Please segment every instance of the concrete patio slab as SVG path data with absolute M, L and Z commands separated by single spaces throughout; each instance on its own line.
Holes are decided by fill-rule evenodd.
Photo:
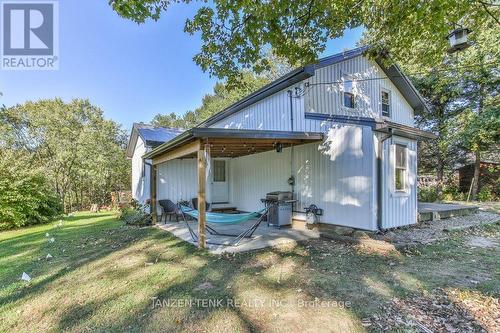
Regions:
M 207 244 L 208 250 L 213 254 L 246 252 L 279 245 L 293 243 L 315 238 L 319 238 L 319 232 L 312 230 L 301 230 L 289 228 L 277 228 L 267 226 L 266 222 L 262 222 L 255 232 L 253 238 L 242 240 L 238 246 L 230 246 Z M 157 224 L 158 227 L 171 233 L 175 236 L 185 241 L 196 245 L 191 236 L 185 222 L 167 222 L 164 224 Z M 254 219 L 241 224 L 228 226 L 213 226 L 219 233 L 238 234 L 247 229 L 256 221 Z M 232 237 L 216 236 L 210 235 L 207 231 L 207 242 L 211 241 L 219 243 L 228 243 L 233 239 Z M 197 235 L 197 221 L 188 222 Z
M 419 222 L 444 219 L 445 218 L 468 215 L 474 213 L 478 211 L 478 207 L 474 206 L 470 206 L 454 204 L 436 203 L 430 203 L 418 202 L 418 208 Z

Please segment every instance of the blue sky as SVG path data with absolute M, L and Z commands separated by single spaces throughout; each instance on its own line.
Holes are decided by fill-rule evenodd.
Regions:
M 59 33 L 60 43 L 60 62 L 58 71 L 0 71 L 0 91 L 4 94 L 0 99 L 0 103 L 9 106 L 29 100 L 58 97 L 68 100 L 72 98 L 89 98 L 91 102 L 104 110 L 105 116 L 122 124 L 126 129 L 130 129 L 133 122 L 149 122 L 156 113 L 183 113 L 200 105 L 203 95 L 212 91 L 212 87 L 217 80 L 202 71 L 191 59 L 199 50 L 201 43 L 199 36 L 191 36 L 183 32 L 185 20 L 193 16 L 198 6 L 193 3 L 186 5 L 175 5 L 158 21 L 139 25 L 118 16 L 104 0 L 67 1 L 59 1 L 60 21 Z M 362 29 L 348 30 L 342 38 L 329 42 L 324 55 L 332 54 L 355 46 L 361 35 Z

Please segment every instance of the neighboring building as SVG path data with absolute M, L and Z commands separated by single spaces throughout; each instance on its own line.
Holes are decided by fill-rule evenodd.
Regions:
M 132 198 L 138 201 L 139 203 L 144 204 L 146 200 L 150 199 L 150 167 L 151 161 L 143 160 L 142 156 L 161 144 L 170 140 L 180 134 L 183 130 L 170 128 L 156 127 L 142 123 L 134 123 L 127 148 L 126 157 L 132 160 Z
M 500 190 L 499 186 L 500 182 L 500 163 L 495 162 L 491 161 L 482 161 L 480 165 L 480 180 L 479 184 L 478 193 L 482 187 L 487 186 L 493 190 L 495 197 L 500 197 Z M 472 180 L 474 176 L 474 163 L 470 163 L 459 168 L 458 167 L 459 181 L 459 188 L 461 192 L 465 193 L 469 193 L 471 186 Z
M 153 195 L 156 199 L 187 200 L 198 195 L 199 176 L 204 171 L 195 157 L 205 153 L 208 160 L 206 190 L 207 202 L 237 207 L 241 211 L 257 211 L 263 207 L 260 199 L 271 191 L 292 191 L 296 200 L 294 220 L 304 219 L 304 209 L 313 203 L 324 210 L 321 223 L 341 225 L 368 230 L 385 229 L 417 223 L 417 139 L 435 137 L 414 127 L 414 115 L 426 107 L 423 99 L 397 66 L 385 67 L 382 61 L 372 61 L 365 56 L 366 48 L 359 48 L 322 59 L 318 63 L 299 68 L 246 97 L 205 121 L 200 125 L 157 147 L 143 156 L 155 165 L 157 180 Z

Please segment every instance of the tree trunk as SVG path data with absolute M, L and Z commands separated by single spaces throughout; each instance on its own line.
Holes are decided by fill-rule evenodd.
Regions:
M 441 152 L 439 152 L 437 158 L 437 168 L 436 172 L 437 180 L 437 188 L 436 186 L 437 196 L 438 200 L 441 200 L 443 195 L 444 165 L 444 159 Z
M 438 130 L 439 138 L 437 142 L 437 168 L 436 172 L 437 180 L 437 196 L 438 200 L 442 199 L 444 171 L 445 165 L 445 156 L 446 152 L 442 148 L 442 142 L 445 138 L 445 129 L 444 110 L 444 106 L 440 105 L 438 109 Z
M 473 201 L 477 200 L 477 195 L 479 191 L 480 177 L 481 154 L 481 148 L 478 144 L 478 146 L 474 152 L 475 156 L 474 167 L 474 176 L 472 190 L 471 195 Z M 481 114 L 483 107 L 485 92 L 485 87 L 482 82 L 479 87 L 479 92 L 478 111 L 478 115 Z
M 472 200 L 477 200 L 477 195 L 479 191 L 480 170 L 481 159 L 480 155 L 480 151 L 476 151 L 475 153 L 474 172 L 473 183 L 472 187 L 471 196 Z

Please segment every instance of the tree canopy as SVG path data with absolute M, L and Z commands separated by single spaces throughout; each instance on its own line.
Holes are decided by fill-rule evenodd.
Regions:
M 493 2 L 485 1 L 440 0 L 426 1 L 415 0 L 405 1 L 373 0 L 369 1 L 347 0 L 316 1 L 312 0 L 280 1 L 232 1 L 214 0 L 212 4 L 203 5 L 194 16 L 186 22 L 185 31 L 190 34 L 200 33 L 203 43 L 200 51 L 193 59 L 204 70 L 220 78 L 228 78 L 230 82 L 239 79 L 240 69 L 249 69 L 257 73 L 266 70 L 269 66 L 269 61 L 262 55 L 271 47 L 278 56 L 285 58 L 293 65 L 313 62 L 325 48 L 328 40 L 342 36 L 346 28 L 365 26 L 368 36 L 364 41 L 374 46 L 388 51 L 396 62 L 409 62 L 427 68 L 442 64 L 448 47 L 446 36 L 458 23 L 472 30 L 470 37 L 473 43 L 477 40 L 479 32 L 487 25 L 499 25 L 500 7 Z M 149 19 L 158 20 L 162 12 L 167 10 L 174 2 L 170 0 L 110 0 L 111 7 L 120 15 L 139 23 L 144 22 Z M 181 0 L 187 4 L 191 1 Z
M 500 72 L 498 68 L 500 57 L 500 44 L 497 39 L 500 34 L 500 27 L 494 23 L 488 22 L 476 33 L 476 39 L 473 45 L 465 50 L 454 54 L 444 56 L 442 65 L 430 71 L 412 76 L 413 82 L 426 100 L 430 110 L 424 112 L 417 117 L 417 124 L 423 129 L 432 131 L 439 135 L 437 142 L 428 143 L 421 142 L 419 152 L 419 166 L 423 172 L 436 171 L 439 183 L 438 192 L 440 194 L 441 184 L 445 171 L 452 172 L 461 165 L 474 161 L 475 165 L 475 180 L 472 189 L 472 197 L 475 198 L 479 190 L 480 164 L 485 154 L 491 156 L 490 152 L 498 148 L 498 142 L 500 138 L 499 122 L 500 116 Z M 405 62 L 401 64 L 409 72 L 418 70 L 418 64 L 410 62 Z M 417 57 L 426 46 L 422 45 L 412 50 L 408 57 Z
M 159 126 L 189 129 L 197 125 L 211 116 L 223 110 L 244 97 L 254 92 L 268 83 L 289 72 L 293 68 L 283 59 L 278 57 L 272 52 L 267 52 L 265 58 L 269 64 L 269 68 L 260 74 L 256 74 L 249 71 L 242 71 L 238 73 L 239 77 L 238 83 L 234 85 L 230 83 L 222 81 L 217 82 L 213 89 L 213 93 L 207 94 L 203 97 L 201 105 L 194 110 L 188 111 L 181 115 L 173 113 L 167 114 L 157 114 L 152 121 L 152 125 Z
M 240 99 L 265 85 L 268 81 L 265 77 L 252 75 L 251 73 L 243 73 L 239 86 L 230 88 L 225 83 L 221 82 L 216 83 L 213 89 L 213 93 L 207 94 L 203 97 L 201 106 L 192 111 L 188 111 L 180 116 L 174 113 L 168 114 L 158 114 L 152 119 L 152 124 L 158 126 L 180 128 L 188 129 L 193 127 L 218 112 L 229 106 Z
M 127 136 L 115 122 L 104 119 L 102 110 L 91 104 L 88 100 L 76 99 L 66 103 L 60 99 L 52 99 L 29 102 L 0 110 L 0 146 L 5 153 L 0 158 L 10 161 L 15 155 L 22 163 L 17 164 L 18 174 L 31 174 L 29 170 L 39 171 L 33 177 L 44 177 L 43 188 L 48 188 L 60 198 L 67 210 L 85 207 L 92 203 L 105 204 L 109 201 L 110 191 L 129 189 L 130 175 L 129 161 L 125 159 L 125 146 L 127 142 Z

